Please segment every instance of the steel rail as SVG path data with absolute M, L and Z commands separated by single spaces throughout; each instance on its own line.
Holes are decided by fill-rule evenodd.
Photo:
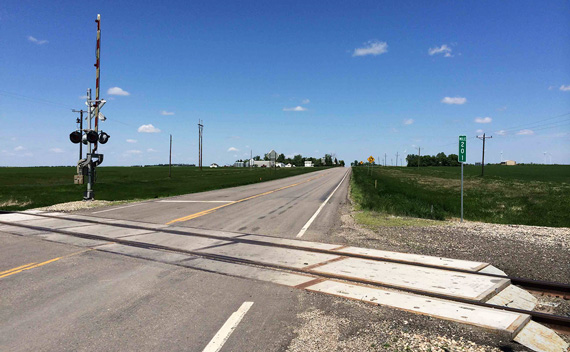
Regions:
M 308 251 L 318 253 L 338 255 L 349 257 L 402 264 L 466 273 L 499 278 L 505 278 L 511 280 L 511 283 L 525 288 L 536 293 L 545 294 L 566 299 L 570 299 L 570 284 L 548 281 L 524 278 L 513 276 L 508 276 L 456 268 L 445 267 L 431 264 L 421 263 L 389 258 L 382 258 L 363 254 L 339 252 L 336 250 L 331 250 L 307 247 L 242 238 L 240 237 L 251 235 L 270 238 L 279 238 L 264 235 L 224 231 L 230 233 L 236 233 L 239 237 L 230 237 L 220 236 L 191 232 L 192 228 L 187 231 L 174 230 L 166 228 L 157 228 L 126 224 L 110 223 L 102 221 L 98 221 L 96 217 L 89 219 L 82 219 L 68 218 L 61 216 L 54 216 L 43 214 L 33 214 L 21 212 L 16 212 L 0 211 L 0 214 L 22 214 L 54 219 L 73 221 L 80 223 L 86 223 L 119 227 L 130 229 L 135 229 L 153 231 L 158 231 L 178 235 L 193 237 L 199 237 L 233 242 L 284 248 Z M 15 223 L 5 222 L 0 220 L 0 224 L 11 225 L 15 225 Z M 53 231 L 53 229 L 47 228 L 43 231 Z M 150 223 L 145 223 L 149 225 L 157 225 Z M 297 239 L 289 239 L 291 240 L 302 241 Z

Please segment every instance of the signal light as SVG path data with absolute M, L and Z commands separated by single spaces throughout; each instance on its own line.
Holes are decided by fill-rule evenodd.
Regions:
M 95 143 L 98 141 L 99 137 L 97 133 L 95 131 L 91 130 L 86 133 L 86 140 L 91 143 Z
M 99 143 L 103 144 L 107 143 L 107 142 L 110 137 L 108 134 L 102 131 L 101 132 L 99 136 Z
M 82 139 L 82 135 L 81 132 L 77 131 L 73 131 L 69 136 L 71 142 L 75 144 L 80 143 Z

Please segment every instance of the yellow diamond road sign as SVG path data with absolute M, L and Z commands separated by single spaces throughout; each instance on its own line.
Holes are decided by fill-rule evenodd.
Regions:
M 375 160 L 373 156 L 371 156 L 368 158 L 368 162 L 370 163 L 373 163 Z

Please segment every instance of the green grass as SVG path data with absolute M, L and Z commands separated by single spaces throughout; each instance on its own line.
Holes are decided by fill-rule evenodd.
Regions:
M 114 201 L 157 198 L 238 186 L 272 180 L 317 171 L 323 168 L 286 168 L 274 170 L 263 168 L 220 168 L 216 169 L 204 168 L 201 173 L 197 167 L 172 167 L 172 178 L 168 178 L 168 167 L 99 167 L 97 171 L 97 180 L 95 186 L 95 199 Z M 73 176 L 76 172 L 75 167 L 46 167 L 12 168 L 0 168 L 0 210 L 21 210 L 52 205 L 59 203 L 82 200 L 86 185 L 73 185 Z
M 464 213 L 465 219 L 494 223 L 565 227 L 570 227 L 570 166 L 562 165 L 523 165 L 511 166 L 489 165 L 485 167 L 485 177 L 480 177 L 480 167 L 466 166 L 464 170 Z M 360 208 L 388 214 L 439 220 L 460 217 L 460 167 L 439 167 L 409 168 L 375 167 L 369 175 L 368 167 L 357 167 L 353 169 L 352 188 L 352 195 Z M 374 180 L 378 180 L 378 188 L 374 189 Z

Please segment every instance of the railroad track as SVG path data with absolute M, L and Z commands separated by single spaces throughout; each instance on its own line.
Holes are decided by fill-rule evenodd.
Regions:
M 312 276 L 316 279 L 333 279 L 352 282 L 377 287 L 386 287 L 416 294 L 480 306 L 526 314 L 530 315 L 534 321 L 545 324 L 560 333 L 570 335 L 570 317 L 495 305 L 478 301 L 418 290 L 393 286 L 356 278 L 349 279 L 335 274 L 310 272 L 306 269 L 260 262 L 252 260 L 190 250 L 118 238 L 113 239 L 103 236 L 73 232 L 60 229 L 9 222 L 0 220 L 0 224 L 14 226 L 41 231 L 57 233 L 80 238 L 115 242 L 127 246 L 188 254 L 213 260 L 231 263 L 249 265 L 299 273 Z M 50 215 L 0 211 L 0 213 L 17 213 L 52 219 L 75 221 L 83 224 L 104 225 L 128 229 L 155 231 L 184 236 L 197 237 L 241 243 L 300 250 L 318 253 L 340 255 L 347 257 L 389 262 L 480 275 L 508 279 L 514 284 L 534 293 L 570 299 L 570 285 L 561 283 L 492 274 L 454 268 L 448 268 L 439 266 L 388 258 L 381 258 L 362 254 L 342 253 L 332 250 L 305 247 L 291 244 L 275 243 L 237 237 L 217 236 L 216 235 L 191 232 L 191 228 L 187 231 L 181 231 L 173 229 L 151 227 L 157 224 L 148 224 L 149 226 L 112 223 L 90 219 L 81 218 L 81 219 Z

